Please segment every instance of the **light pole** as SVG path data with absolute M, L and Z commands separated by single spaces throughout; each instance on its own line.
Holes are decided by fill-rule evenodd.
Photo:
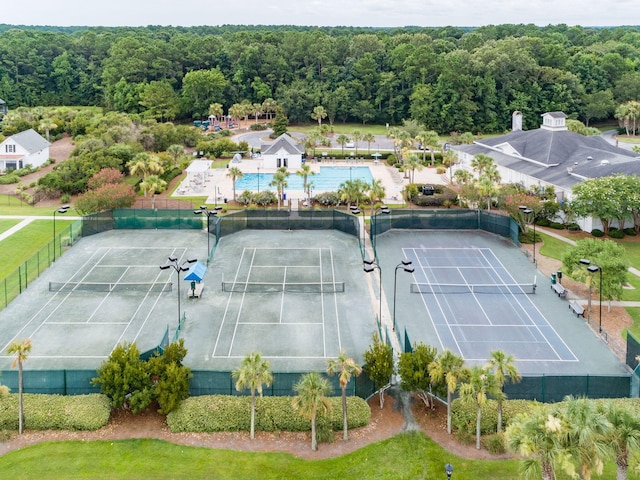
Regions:
M 535 214 L 534 210 L 526 206 L 519 206 L 519 208 L 522 212 L 528 216 L 531 215 L 531 223 L 533 227 L 533 263 L 536 264 L 536 231 Z
M 375 239 L 378 232 L 378 223 L 377 218 L 380 213 L 387 215 L 389 215 L 391 212 L 387 205 L 380 205 L 375 211 L 372 217 L 372 221 L 370 225 L 370 237 L 372 238 L 372 242 L 374 246 L 374 252 L 375 250 Z
M 368 273 L 372 272 L 377 268 L 379 272 L 379 311 L 378 322 L 381 327 L 382 321 L 381 317 L 382 309 L 382 299 L 381 295 L 382 291 L 382 272 L 381 268 L 374 260 L 370 260 L 366 259 L 363 260 L 364 266 L 364 271 Z
M 64 214 L 67 213 L 67 212 L 70 207 L 69 205 L 64 205 L 53 211 L 53 258 L 52 262 L 55 262 L 56 256 L 56 213 Z
M 448 463 L 445 466 L 445 471 L 447 475 L 447 480 L 450 480 L 452 476 L 453 470 L 454 470 L 452 465 Z
M 200 215 L 202 214 L 206 215 L 207 221 L 207 265 L 209 265 L 210 249 L 210 217 L 218 214 L 223 208 L 219 206 L 215 206 L 213 210 L 209 210 L 206 205 L 201 205 L 199 209 L 192 212 L 196 215 Z
M 591 265 L 591 261 L 587 259 L 579 259 L 580 264 L 587 265 L 587 271 L 593 274 L 597 271 L 599 274 L 599 333 L 602 333 L 602 270 L 601 266 L 597 265 Z
M 363 221 L 362 228 L 363 232 L 362 239 L 362 245 L 364 249 L 365 239 L 365 218 L 363 209 L 362 212 L 357 205 L 353 205 L 349 207 L 352 214 L 356 215 L 356 216 L 362 213 Z M 358 236 L 360 240 L 360 235 L 358 231 Z M 363 257 L 364 255 L 364 250 L 363 252 Z
M 394 333 L 396 330 L 396 303 L 397 281 L 397 275 L 398 269 L 402 268 L 405 272 L 409 273 L 413 273 L 416 269 L 411 266 L 413 261 L 407 260 L 402 260 L 400 264 L 395 267 L 394 278 L 394 286 L 393 309 L 393 328 Z
M 188 264 L 195 263 L 198 259 L 189 259 L 185 260 L 182 264 L 178 265 L 178 257 L 172 255 L 168 257 L 167 263 L 158 267 L 162 270 L 173 268 L 178 274 L 178 313 L 178 324 L 180 324 L 181 299 L 180 288 L 180 272 L 189 270 Z

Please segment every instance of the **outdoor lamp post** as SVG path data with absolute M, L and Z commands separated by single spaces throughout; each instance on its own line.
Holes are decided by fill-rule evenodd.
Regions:
M 363 248 L 364 248 L 365 238 L 365 221 L 364 210 L 361 211 L 357 205 L 353 205 L 349 207 L 352 214 L 356 215 L 356 216 L 362 213 L 363 221 L 362 228 L 363 232 L 362 241 Z M 358 236 L 360 239 L 360 236 L 358 232 Z
M 452 476 L 453 470 L 454 470 L 452 465 L 448 463 L 445 466 L 445 471 L 447 475 L 447 479 L 450 480 Z
M 400 264 L 395 267 L 394 278 L 394 286 L 393 309 L 393 326 L 392 326 L 394 333 L 396 330 L 396 304 L 397 282 L 397 275 L 398 269 L 402 269 L 408 273 L 412 273 L 416 270 L 411 266 L 413 261 L 407 260 L 402 260 Z
M 372 272 L 377 268 L 379 272 L 379 312 L 378 321 L 381 326 L 382 320 L 381 316 L 382 310 L 382 299 L 381 295 L 382 291 L 382 273 L 381 268 L 374 260 L 370 260 L 366 259 L 363 260 L 364 266 L 364 271 L 368 273 Z
M 597 271 L 599 274 L 599 333 L 602 333 L 602 270 L 601 266 L 597 265 L 591 265 L 591 260 L 587 259 L 580 259 L 579 263 L 587 266 L 587 271 L 593 274 Z M 589 309 L 589 319 L 590 317 L 590 307 Z
M 178 265 L 178 258 L 173 255 L 168 257 L 167 263 L 158 267 L 162 270 L 166 270 L 172 267 L 178 274 L 178 313 L 178 324 L 180 324 L 181 299 L 180 288 L 180 272 L 189 270 L 189 264 L 194 263 L 198 260 L 196 259 L 189 259 L 185 260 L 182 264 Z
M 526 206 L 519 206 L 519 209 L 525 214 L 531 218 L 531 223 L 533 227 L 533 260 L 534 266 L 536 263 L 536 233 L 535 214 L 534 210 Z
M 217 215 L 223 208 L 219 206 L 215 206 L 213 210 L 209 210 L 206 205 L 202 205 L 198 210 L 194 210 L 193 213 L 197 215 L 205 214 L 207 219 L 207 265 L 209 264 L 210 250 L 210 220 L 211 216 Z
M 53 211 L 53 260 L 51 261 L 55 262 L 56 256 L 56 213 L 63 214 L 67 213 L 70 207 L 69 205 L 64 205 Z
M 380 213 L 387 215 L 389 215 L 391 212 L 387 205 L 381 205 L 375 210 L 374 214 L 371 219 L 370 227 L 371 239 L 375 250 L 375 239 L 378 232 L 378 223 L 377 218 Z

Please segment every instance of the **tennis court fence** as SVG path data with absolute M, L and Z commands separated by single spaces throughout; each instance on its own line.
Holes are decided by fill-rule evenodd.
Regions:
M 345 290 L 345 282 L 306 283 L 262 282 L 222 282 L 222 292 L 245 293 L 277 293 L 281 292 L 294 293 L 343 293 Z

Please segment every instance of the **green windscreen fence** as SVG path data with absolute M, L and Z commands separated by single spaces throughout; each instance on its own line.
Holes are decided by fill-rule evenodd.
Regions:
M 481 210 L 455 209 L 391 209 L 387 214 L 380 212 L 371 216 L 370 238 L 375 248 L 376 236 L 381 234 L 391 229 L 444 229 L 465 230 L 480 229 L 512 239 L 516 245 L 519 245 L 518 236 L 518 225 L 511 217 Z
M 320 210 L 298 211 L 278 210 L 250 209 L 227 214 L 218 218 L 215 227 L 217 239 L 245 229 L 270 230 L 311 230 L 334 229 L 359 237 L 359 227 L 358 218 L 351 214 L 334 210 Z
M 625 398 L 630 396 L 631 382 L 631 375 L 607 376 L 594 375 L 574 376 L 560 376 L 544 375 L 540 376 L 523 377 L 520 383 L 513 384 L 509 383 L 504 386 L 504 390 L 510 399 L 517 399 L 536 400 L 542 402 L 556 402 L 561 401 L 568 395 L 591 398 Z
M 639 363 L 640 351 L 640 343 L 627 329 L 626 355 L 626 363 L 632 370 L 636 369 Z
M 97 376 L 96 370 L 33 370 L 25 369 L 23 373 L 24 392 L 32 394 L 80 395 L 100 392 L 100 387 L 92 385 L 91 380 Z M 17 370 L 5 370 L 2 376 L 2 384 L 8 386 L 12 392 L 18 392 L 18 374 Z
M 114 211 L 114 229 L 203 229 L 203 217 L 199 215 L 195 215 L 192 210 L 176 209 L 161 210 L 143 209 L 118 209 Z

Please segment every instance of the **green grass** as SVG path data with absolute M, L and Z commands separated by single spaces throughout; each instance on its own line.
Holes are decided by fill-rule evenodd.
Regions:
M 618 138 L 619 142 L 633 144 L 640 144 L 640 137 L 629 137 L 619 136 Z
M 20 220 L 8 220 L 0 219 L 0 233 L 2 233 L 14 226 L 20 222 Z
M 384 441 L 375 443 L 342 457 L 314 461 L 302 460 L 285 453 L 260 453 L 210 449 L 201 447 L 188 447 L 150 439 L 81 442 L 77 441 L 43 443 L 12 452 L 0 457 L 0 470 L 5 478 L 22 478 L 43 480 L 64 478 L 83 479 L 174 479 L 178 478 L 223 480 L 228 479 L 268 480 L 273 479 L 379 479 L 439 479 L 444 477 L 444 464 L 453 464 L 455 480 L 487 479 L 498 480 L 510 480 L 519 478 L 519 460 L 469 460 L 458 457 L 446 451 L 423 434 L 416 432 L 397 435 Z M 615 480 L 615 467 L 610 461 L 600 479 Z M 557 475 L 558 480 L 567 480 L 565 475 Z M 629 479 L 639 479 L 630 474 Z
M 53 216 L 54 207 L 34 207 L 20 201 L 14 197 L 7 195 L 0 195 L 0 215 L 22 215 Z
M 40 250 L 44 246 L 52 240 L 53 236 L 53 226 L 52 221 L 46 220 L 36 220 L 18 231 L 4 240 L 0 242 L 0 279 L 5 277 L 14 271 L 28 259 Z M 61 232 L 73 221 L 56 220 L 56 226 L 57 232 Z

